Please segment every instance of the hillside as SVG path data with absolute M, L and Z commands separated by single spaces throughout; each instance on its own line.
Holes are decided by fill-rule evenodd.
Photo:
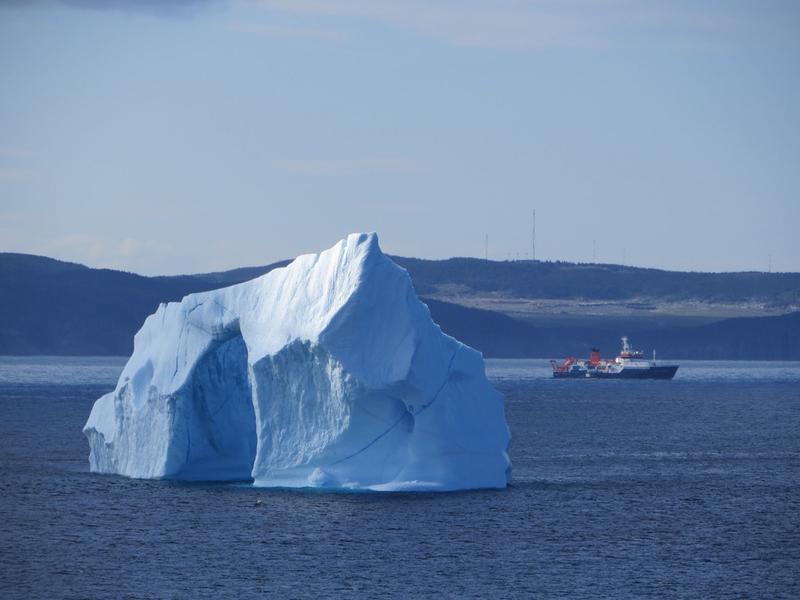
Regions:
M 616 300 L 650 298 L 661 300 L 728 303 L 755 302 L 780 307 L 800 307 L 800 273 L 773 273 L 751 272 L 723 273 L 681 272 L 607 264 L 591 264 L 535 261 L 490 261 L 468 258 L 455 258 L 437 261 L 412 258 L 394 257 L 396 261 L 410 272 L 420 294 L 429 295 L 449 286 L 457 286 L 466 291 L 500 294 L 522 298 L 555 299 Z
M 733 358 L 800 359 L 800 314 L 726 319 L 665 318 L 658 314 L 644 318 L 613 314 L 578 316 L 546 315 L 534 320 L 515 318 L 514 313 L 480 309 L 469 305 L 469 300 L 484 292 L 502 300 L 504 295 L 529 294 L 530 301 L 561 299 L 622 299 L 637 298 L 646 293 L 655 303 L 665 298 L 702 302 L 723 301 L 729 304 L 790 307 L 800 298 L 800 275 L 751 273 L 715 274 L 668 272 L 628 267 L 558 263 L 511 263 L 461 259 L 430 261 L 397 257 L 396 261 L 408 269 L 416 287 L 443 330 L 484 352 L 489 357 L 546 357 L 584 353 L 590 346 L 601 345 L 609 355 L 616 350 L 621 333 L 635 333 L 635 343 L 642 348 L 658 347 L 660 355 L 681 358 Z M 186 294 L 232 285 L 286 264 L 286 260 L 262 267 L 248 267 L 224 272 L 177 276 L 145 277 L 131 273 L 99 269 L 32 255 L 0 253 L 0 354 L 125 355 L 131 352 L 133 335 L 159 303 L 178 300 Z M 443 290 L 456 285 L 459 293 L 445 294 Z M 610 282 L 602 281 L 602 272 L 612 273 Z M 635 310 L 649 312 L 634 302 Z
M 92 269 L 84 266 L 42 257 L 6 253 L 0 255 L 0 354 L 128 355 L 132 348 L 132 333 L 138 330 L 146 316 L 155 310 L 160 302 L 178 300 L 186 294 L 219 287 L 212 281 L 190 276 L 166 277 L 145 277 L 130 273 L 104 269 Z

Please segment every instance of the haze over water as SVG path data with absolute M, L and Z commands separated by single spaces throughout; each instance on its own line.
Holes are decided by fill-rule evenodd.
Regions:
M 597 598 L 797 598 L 800 592 L 797 575 L 800 547 L 800 363 L 684 362 L 674 381 L 553 381 L 546 361 L 488 360 L 487 373 L 504 396 L 512 438 L 513 483 L 507 490 L 436 494 L 336 494 L 305 491 L 255 490 L 245 485 L 181 484 L 89 474 L 88 447 L 81 430 L 94 399 L 112 388 L 125 360 L 100 358 L 0 358 L 0 364 L 0 588 L 5 598 L 136 597 L 242 597 L 255 594 L 295 597 L 348 594 L 366 597 L 411 596 Z

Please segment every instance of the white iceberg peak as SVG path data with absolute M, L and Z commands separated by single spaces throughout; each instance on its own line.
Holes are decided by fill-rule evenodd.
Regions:
M 321 254 L 300 256 L 289 265 L 242 284 L 185 297 L 180 303 L 162 304 L 135 336 L 134 349 L 114 391 L 97 400 L 84 429 L 90 444 L 91 470 L 137 477 L 197 480 L 255 480 L 255 485 L 393 490 L 447 490 L 505 486 L 510 476 L 509 437 L 501 396 L 487 383 L 481 354 L 443 334 L 415 293 L 409 275 L 381 252 L 376 234 L 352 234 Z

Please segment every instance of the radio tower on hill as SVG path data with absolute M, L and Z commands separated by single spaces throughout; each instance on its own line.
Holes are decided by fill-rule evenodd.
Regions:
M 536 221 L 536 212 L 533 208 L 532 215 L 532 254 L 531 252 L 532 261 L 536 262 L 535 243 Z

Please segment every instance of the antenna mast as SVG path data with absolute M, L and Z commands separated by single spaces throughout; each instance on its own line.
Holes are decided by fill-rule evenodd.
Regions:
M 488 253 L 489 239 L 488 232 L 485 236 L 485 260 L 489 261 L 488 260 Z
M 535 243 L 536 221 L 536 212 L 533 208 L 532 214 L 533 218 L 532 223 L 532 259 L 535 263 L 536 258 L 535 247 Z

